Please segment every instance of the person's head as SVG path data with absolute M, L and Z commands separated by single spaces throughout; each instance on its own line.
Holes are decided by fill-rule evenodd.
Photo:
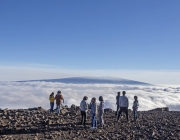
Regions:
M 96 98 L 94 96 L 91 101 L 93 103 L 97 102 L 96 101 Z
M 99 98 L 99 101 L 103 101 L 103 97 L 101 95 Z
M 126 93 L 125 91 L 122 92 L 123 94 L 124 97 Z
M 53 91 L 50 95 L 50 96 L 54 96 L 54 92 Z
M 58 92 L 57 90 L 57 94 L 61 94 L 61 93 L 60 89 Z
M 88 98 L 89 97 L 85 96 L 84 95 L 83 100 L 88 100 Z
M 137 101 L 138 99 L 138 97 L 136 96 L 134 96 L 134 100 Z
M 120 96 L 120 92 L 121 91 L 117 92 L 117 95 Z

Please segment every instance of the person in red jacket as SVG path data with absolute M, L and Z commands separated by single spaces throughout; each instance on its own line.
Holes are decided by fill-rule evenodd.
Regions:
M 60 113 L 60 109 L 62 104 L 62 100 L 64 104 L 64 99 L 62 95 L 61 91 L 58 91 L 55 97 L 57 108 L 56 107 L 57 113 L 58 115 Z

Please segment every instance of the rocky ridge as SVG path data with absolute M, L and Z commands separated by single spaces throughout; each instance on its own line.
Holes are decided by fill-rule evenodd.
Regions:
M 48 110 L 43 109 L 42 107 L 25 109 L 19 109 L 15 110 L 3 109 L 5 110 L 0 109 L 0 139 L 5 140 L 20 140 L 24 139 L 29 140 L 35 139 L 33 140 L 55 139 L 59 140 L 64 139 L 71 139 L 76 140 L 80 139 L 101 140 L 116 140 L 120 139 L 125 140 L 147 139 L 176 140 L 180 140 L 180 111 L 161 111 L 157 110 L 149 111 L 138 111 L 139 118 L 135 123 L 133 120 L 132 112 L 133 111 L 129 110 L 129 116 L 130 120 L 128 123 L 123 115 L 117 123 L 117 119 L 115 116 L 115 112 L 111 109 L 105 109 L 104 117 L 105 123 L 105 128 L 101 128 L 90 130 L 89 128 L 91 120 L 89 112 L 87 118 L 87 127 L 81 127 L 80 122 L 81 119 L 80 110 L 78 106 L 73 105 L 69 108 L 63 105 L 60 116 L 55 113 L 50 114 Z

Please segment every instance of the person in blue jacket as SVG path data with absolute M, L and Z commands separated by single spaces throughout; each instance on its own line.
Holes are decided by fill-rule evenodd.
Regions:
M 98 128 L 97 127 L 97 115 L 96 117 L 97 113 L 97 106 L 96 99 L 97 98 L 93 97 L 90 104 L 90 111 L 91 109 L 90 113 L 92 116 L 91 128 L 90 129 Z

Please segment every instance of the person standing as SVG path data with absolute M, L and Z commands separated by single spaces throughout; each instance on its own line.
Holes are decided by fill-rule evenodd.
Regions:
M 137 112 L 139 104 L 138 99 L 138 97 L 136 96 L 134 96 L 134 100 L 132 109 L 133 109 L 134 122 L 135 121 L 136 121 L 138 117 L 138 112 Z
M 90 108 L 91 112 L 90 110 L 90 113 L 92 116 L 91 128 L 90 129 L 98 128 L 97 127 L 97 121 L 96 117 L 97 113 L 97 108 L 96 99 L 94 96 L 91 101 Z
M 104 126 L 104 122 L 103 118 L 104 110 L 104 101 L 102 96 L 100 96 L 99 99 L 100 103 L 98 111 L 99 115 L 99 119 L 100 125 L 103 129 Z
M 50 103 L 50 113 L 53 113 L 54 105 L 55 96 L 54 98 L 54 92 L 52 92 L 49 97 Z
M 86 126 L 86 120 L 88 108 L 88 103 L 87 102 L 88 98 L 89 97 L 85 96 L 84 97 L 80 104 L 81 116 L 82 116 L 81 121 L 82 126 Z
M 56 101 L 57 109 L 56 107 L 57 111 L 57 115 L 58 114 L 60 113 L 60 109 L 62 104 L 62 100 L 64 104 L 64 99 L 62 95 L 61 91 L 58 91 L 55 97 Z
M 120 92 L 117 92 L 116 101 L 116 103 L 117 107 L 115 116 L 119 115 L 118 114 L 119 108 L 119 104 Z
M 125 97 L 126 93 L 125 91 L 121 92 L 123 93 L 123 96 L 120 96 L 119 101 L 120 110 L 118 116 L 118 121 L 119 119 L 121 114 L 123 111 L 126 115 L 127 120 L 128 122 L 128 113 L 129 101 L 127 97 L 126 96 Z

